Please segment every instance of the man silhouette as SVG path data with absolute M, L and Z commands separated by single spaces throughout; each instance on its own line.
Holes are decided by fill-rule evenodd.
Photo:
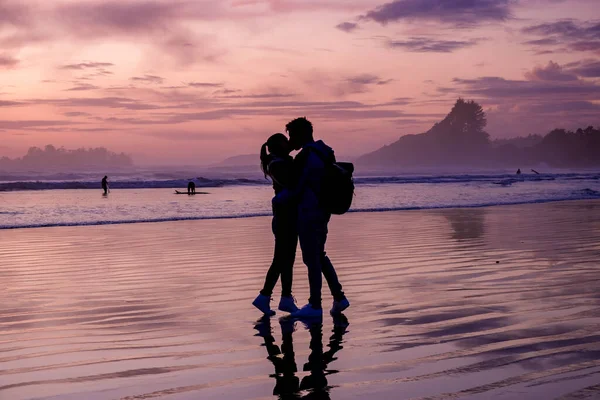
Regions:
M 332 215 L 323 208 L 319 198 L 325 174 L 325 162 L 335 162 L 334 151 L 322 141 L 315 141 L 313 137 L 313 128 L 311 122 L 304 118 L 297 118 L 287 124 L 286 129 L 290 138 L 290 145 L 296 150 L 300 150 L 294 161 L 294 167 L 297 177 L 297 186 L 292 190 L 284 190 L 274 198 L 274 202 L 284 202 L 289 201 L 293 198 L 298 201 L 298 232 L 303 260 L 308 270 L 310 293 L 309 303 L 291 315 L 300 318 L 322 318 L 321 290 L 322 286 L 322 274 L 324 275 L 334 299 L 330 314 L 338 314 L 350 306 L 349 302 L 345 296 L 333 265 L 325 252 L 325 247 L 328 231 L 328 223 Z
M 188 184 L 187 189 L 188 195 L 192 195 L 195 194 L 196 191 L 196 187 L 194 182 L 190 180 L 190 182 Z
M 107 195 L 108 193 L 108 187 L 107 176 L 103 176 L 105 177 L 103 178 L 101 184 L 104 191 L 104 193 L 102 194 Z

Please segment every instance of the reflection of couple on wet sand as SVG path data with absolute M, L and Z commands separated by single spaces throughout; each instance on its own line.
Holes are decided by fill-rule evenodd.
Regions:
M 267 359 L 272 362 L 276 372 L 270 376 L 276 380 L 272 395 L 277 395 L 281 399 L 329 399 L 330 386 L 328 386 L 327 376 L 339 371 L 326 369 L 331 361 L 336 361 L 335 354 L 342 349 L 343 337 L 347 331 L 348 321 L 342 313 L 333 316 L 334 325 L 328 346 L 329 350 L 323 352 L 323 327 L 320 321 L 311 320 L 303 324 L 310 331 L 310 354 L 307 361 L 304 365 L 302 370 L 309 373 L 301 379 L 295 374 L 298 370 L 295 358 L 293 342 L 293 335 L 295 328 L 295 321 L 286 317 L 279 320 L 282 338 L 281 347 L 277 347 L 271 324 L 271 319 L 266 315 L 255 324 L 255 329 L 259 332 L 255 335 L 263 338 L 268 355 Z
M 281 277 L 282 292 L 278 309 L 298 318 L 321 318 L 323 314 L 321 300 L 322 274 L 325 278 L 334 299 L 330 314 L 339 314 L 350 305 L 343 292 L 334 267 L 325 252 L 325 247 L 332 210 L 333 198 L 349 186 L 353 192 L 353 185 L 350 178 L 346 174 L 349 184 L 343 185 L 344 178 L 338 179 L 332 178 L 336 172 L 342 170 L 336 162 L 333 150 L 320 140 L 314 141 L 312 124 L 305 118 L 297 118 L 286 125 L 289 140 L 282 133 L 273 134 L 261 148 L 261 167 L 266 176 L 271 178 L 275 192 L 272 202 L 273 213 L 272 228 L 275 239 L 274 257 L 266 276 L 263 288 L 252 304 L 267 316 L 274 315 L 275 311 L 270 308 L 271 295 L 277 280 Z M 310 291 L 309 303 L 298 309 L 292 296 L 293 265 L 298 240 L 301 248 L 303 260 L 307 267 Z M 331 193 L 331 188 L 341 181 L 340 190 L 336 189 L 337 193 Z M 290 155 L 291 150 L 301 150 L 294 159 Z

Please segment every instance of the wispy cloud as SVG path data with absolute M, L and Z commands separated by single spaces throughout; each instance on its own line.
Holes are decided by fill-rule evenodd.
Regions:
M 523 43 L 533 46 L 540 51 L 545 51 L 546 48 L 560 46 L 563 51 L 568 51 L 595 52 L 600 54 L 600 21 L 579 21 L 571 19 L 565 19 L 551 22 L 528 26 L 521 30 L 522 34 L 537 36 L 541 37 L 541 39 L 530 40 Z
M 113 63 L 105 62 L 81 62 L 83 63 L 68 64 L 59 66 L 59 69 L 68 70 L 81 70 L 99 68 L 105 68 L 114 66 L 114 64 Z
M 583 60 L 567 64 L 568 72 L 569 71 L 581 77 L 588 78 L 596 78 L 600 77 L 600 60 L 592 59 Z
M 349 22 L 344 22 L 337 25 L 336 24 L 336 28 L 345 32 L 351 32 L 355 31 L 358 27 L 358 25 L 357 23 Z
M 187 84 L 189 87 L 198 88 L 220 88 L 224 86 L 224 84 L 222 83 L 208 82 L 191 82 Z
M 370 11 L 359 18 L 364 21 L 372 21 L 382 24 L 401 21 L 431 21 L 459 28 L 470 27 L 491 22 L 502 22 L 511 17 L 511 6 L 513 2 L 507 0 L 394 0 Z
M 411 52 L 423 52 L 444 53 L 448 53 L 473 46 L 477 44 L 479 40 L 473 39 L 464 41 L 450 40 L 440 40 L 424 37 L 412 37 L 407 40 L 388 40 L 386 46 L 390 48 L 401 49 Z
M 19 62 L 19 60 L 11 56 L 7 55 L 0 54 L 0 68 L 6 68 L 6 69 L 15 67 Z
M 80 84 L 73 87 L 64 90 L 67 91 L 85 91 L 99 89 L 99 87 L 91 84 Z
M 139 76 L 131 77 L 130 80 L 134 82 L 149 84 L 161 84 L 164 82 L 164 78 L 154 75 L 149 75 L 147 74 L 143 76 Z

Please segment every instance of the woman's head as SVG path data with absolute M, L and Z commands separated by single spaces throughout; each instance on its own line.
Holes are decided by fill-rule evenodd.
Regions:
M 267 171 L 267 167 L 273 157 L 283 157 L 288 156 L 292 149 L 289 145 L 289 141 L 285 135 L 281 133 L 277 133 L 270 136 L 266 142 L 262 145 L 261 150 L 260 156 L 261 162 L 261 168 L 266 177 Z

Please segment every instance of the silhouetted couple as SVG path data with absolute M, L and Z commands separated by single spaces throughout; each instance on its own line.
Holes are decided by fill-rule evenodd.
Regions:
M 266 315 L 276 314 L 270 307 L 271 296 L 277 280 L 281 277 L 282 292 L 278 309 L 299 318 L 321 318 L 323 314 L 321 300 L 322 274 L 325 278 L 334 299 L 331 314 L 339 314 L 350 305 L 343 292 L 335 270 L 325 251 L 325 247 L 331 214 L 323 207 L 321 199 L 326 162 L 335 162 L 334 151 L 322 141 L 314 141 L 312 124 L 305 118 L 297 118 L 286 125 L 289 140 L 282 133 L 273 134 L 261 148 L 261 166 L 264 173 L 272 179 L 275 196 L 272 201 L 273 216 L 272 228 L 275 239 L 275 247 L 273 261 L 267 273 L 264 286 L 252 304 Z M 293 268 L 298 240 L 302 251 L 302 258 L 307 267 L 310 290 L 309 303 L 300 309 L 296 306 L 292 293 Z M 295 159 L 290 156 L 291 150 L 300 150 Z
M 327 376 L 338 372 L 334 370 L 327 370 L 328 364 L 336 359 L 335 354 L 342 349 L 343 337 L 347 330 L 348 322 L 344 314 L 337 314 L 334 318 L 334 325 L 328 345 L 329 351 L 323 352 L 323 335 L 321 322 L 312 320 L 305 324 L 310 333 L 310 353 L 308 357 L 308 362 L 304 364 L 303 371 L 310 372 L 300 380 L 296 373 L 298 369 L 295 359 L 295 355 L 293 343 L 293 335 L 295 328 L 293 319 L 280 319 L 281 333 L 281 347 L 277 346 L 272 331 L 270 318 L 264 317 L 256 323 L 255 328 L 258 332 L 257 336 L 262 337 L 268 354 L 267 359 L 271 361 L 274 367 L 275 373 L 271 375 L 275 380 L 275 386 L 273 390 L 273 395 L 277 395 L 281 399 L 329 399 L 329 391 L 331 387 L 328 385 Z M 301 396 L 299 391 L 309 391 L 305 396 Z

